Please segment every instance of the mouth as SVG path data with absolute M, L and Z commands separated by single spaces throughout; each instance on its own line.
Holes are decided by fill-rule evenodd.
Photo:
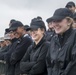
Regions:
M 54 29 L 56 30 L 58 30 L 62 27 L 58 26 L 55 26 Z
M 33 34 L 32 37 L 32 38 L 36 38 L 37 34 Z

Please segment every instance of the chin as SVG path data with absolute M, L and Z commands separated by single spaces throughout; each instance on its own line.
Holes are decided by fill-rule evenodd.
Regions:
M 57 35 L 58 34 L 63 34 L 59 31 L 55 31 Z

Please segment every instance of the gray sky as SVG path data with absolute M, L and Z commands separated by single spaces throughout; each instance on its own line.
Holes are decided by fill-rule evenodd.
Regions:
M 5 28 L 8 28 L 9 21 L 12 19 L 15 19 L 20 21 L 24 24 L 28 24 L 29 25 L 31 21 L 32 18 L 39 16 L 41 16 L 46 23 L 46 20 L 47 18 L 52 16 L 55 10 L 56 9 L 61 7 L 65 7 L 66 3 L 70 1 L 70 0 L 0 0 L 0 18 L 1 16 L 0 23 L 0 37 L 4 35 L 4 32 Z M 71 0 L 72 1 L 76 3 L 76 0 Z

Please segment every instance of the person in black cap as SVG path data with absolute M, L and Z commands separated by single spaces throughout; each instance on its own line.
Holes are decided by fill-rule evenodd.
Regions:
M 46 31 L 45 25 L 43 21 L 36 18 L 32 20 L 30 25 L 31 35 L 34 42 L 28 49 L 21 61 L 20 63 L 20 67 L 21 71 L 23 74 L 32 75 L 47 75 L 46 66 L 45 58 L 46 56 L 47 51 L 49 47 L 49 42 L 46 41 L 44 34 L 45 34 L 45 29 Z
M 55 33 L 53 28 L 52 21 L 51 17 L 46 20 L 46 21 L 48 25 L 48 29 L 45 33 L 46 37 L 46 40 L 51 41 L 51 39 L 54 35 Z
M 3 51 L 5 51 L 6 48 L 8 47 L 6 46 L 5 40 L 4 40 L 4 37 L 0 37 L 0 43 L 1 43 L 0 53 Z M 5 61 L 0 59 L 0 75 L 5 74 Z M 0 54 L 1 55 L 1 54 Z
M 7 75 L 11 74 L 12 75 L 20 75 L 20 68 L 19 64 L 22 58 L 27 50 L 27 48 L 31 45 L 33 41 L 32 40 L 29 36 L 29 35 L 24 34 L 25 29 L 24 31 L 24 24 L 23 26 L 22 22 L 18 21 L 14 21 L 16 22 L 13 22 L 9 29 L 10 31 L 11 33 L 11 31 L 14 32 L 15 35 L 18 35 L 17 39 L 18 37 L 18 39 L 15 44 L 15 47 L 14 47 L 9 51 L 5 58 L 8 59 L 6 57 L 8 57 L 9 52 L 10 54 L 10 58 L 7 60 L 9 60 L 9 64 L 11 64 L 7 67 L 10 68 L 7 70 L 9 70 L 7 74 Z M 8 64 L 8 61 L 7 62 Z
M 76 7 L 74 2 L 72 1 L 71 1 L 67 3 L 65 7 L 72 11 L 74 14 L 75 12 Z
M 72 16 L 73 18 L 73 14 L 69 9 L 65 8 L 58 8 L 60 9 L 56 9 L 52 17 L 51 16 L 53 27 L 54 29 L 56 34 L 55 34 L 51 40 L 50 47 L 47 53 L 46 60 L 48 75 L 76 75 L 76 29 L 73 29 L 72 27 L 73 21 Z

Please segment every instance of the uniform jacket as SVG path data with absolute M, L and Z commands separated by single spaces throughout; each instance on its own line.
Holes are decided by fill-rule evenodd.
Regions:
M 56 35 L 52 38 L 51 42 L 50 47 L 47 54 L 46 61 L 47 65 L 48 75 L 76 75 L 76 68 L 75 70 L 76 66 L 76 62 L 75 63 L 76 59 L 76 29 L 74 29 L 70 28 L 65 34 L 65 35 L 62 40 L 58 40 L 62 38 L 57 37 L 59 36 L 57 35 Z M 67 73 L 72 72 L 69 74 Z M 75 66 L 73 66 L 74 64 Z
M 56 34 L 55 33 L 54 31 L 48 31 L 50 30 L 46 31 L 45 36 L 47 41 L 51 41 L 52 37 Z
M 15 75 L 19 75 L 20 73 L 20 65 L 19 65 L 21 60 L 28 48 L 32 43 L 33 42 L 29 35 L 25 36 L 23 36 L 18 40 L 15 48 L 14 49 L 14 50 L 11 55 L 10 60 L 10 64 L 15 67 Z
M 45 37 L 43 37 L 40 42 L 36 45 L 35 44 L 35 43 L 29 47 L 29 48 L 25 54 L 22 60 L 21 59 L 20 68 L 22 73 L 30 75 L 46 75 L 47 71 L 46 73 L 46 66 L 45 59 L 46 55 L 49 45 L 49 43 L 43 38 Z

